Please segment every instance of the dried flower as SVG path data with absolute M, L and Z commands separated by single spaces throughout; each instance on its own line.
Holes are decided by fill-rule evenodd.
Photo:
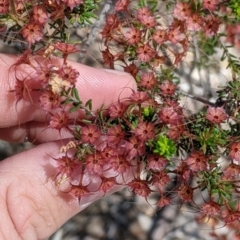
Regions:
M 165 196 L 163 197 L 161 197 L 157 203 L 157 205 L 160 209 L 164 207 L 165 206 L 169 205 L 171 203 L 171 199 Z
M 193 201 L 193 190 L 190 186 L 185 184 L 181 184 L 181 185 L 178 190 L 178 194 L 182 201 L 186 202 L 190 202 Z
M 157 187 L 160 192 L 164 192 L 165 187 L 171 182 L 171 180 L 167 173 L 165 171 L 161 171 L 161 172 L 154 173 L 152 177 L 152 184 Z
M 210 217 L 213 216 L 220 215 L 221 211 L 221 206 L 213 201 L 211 201 L 206 203 L 201 207 L 201 211 L 206 215 Z
M 151 189 L 149 187 L 147 182 L 143 180 L 137 179 L 132 180 L 130 183 L 127 184 L 134 192 L 136 194 L 143 197 L 147 198 L 151 192 Z

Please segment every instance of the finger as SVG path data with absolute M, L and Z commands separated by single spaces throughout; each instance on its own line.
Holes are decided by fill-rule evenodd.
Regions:
M 127 97 L 131 94 L 133 89 L 136 90 L 136 84 L 133 78 L 128 74 L 110 70 L 92 68 L 75 62 L 69 61 L 68 63 L 79 71 L 79 75 L 76 86 L 79 92 L 81 100 L 85 103 L 90 99 L 92 99 L 93 106 L 93 110 L 100 108 L 102 104 L 107 105 L 121 98 Z M 46 113 L 36 108 L 31 102 L 23 101 L 16 102 L 14 94 L 8 91 L 14 90 L 15 77 L 15 73 L 9 73 L 9 68 L 13 65 L 17 57 L 0 54 L 1 77 L 2 76 L 0 83 L 0 115 L 2 116 L 0 119 L 0 128 L 15 126 L 19 126 L 20 124 L 32 121 L 41 122 L 46 121 Z
M 32 143 L 33 144 L 38 144 L 46 142 L 54 141 L 62 139 L 66 139 L 73 138 L 73 136 L 69 131 L 65 129 L 61 129 L 61 131 L 54 129 L 49 128 L 46 123 L 42 123 L 33 121 L 31 122 L 26 123 L 19 125 L 21 126 L 16 126 L 5 128 L 0 129 L 0 139 L 5 141 L 12 142 L 22 142 L 27 141 Z
M 50 158 L 49 156 L 57 157 L 61 143 L 50 143 L 40 145 L 30 150 L 26 151 L 0 162 L 0 208 L 1 212 L 0 231 L 0 236 L 3 235 L 7 239 L 44 239 L 48 237 L 60 227 L 66 221 L 94 201 L 102 197 L 104 194 L 100 192 L 95 193 L 91 195 L 87 195 L 81 198 L 80 202 L 69 194 L 59 191 L 54 184 L 53 177 L 56 173 L 56 161 Z M 106 194 L 109 194 L 119 189 L 121 186 L 115 186 Z

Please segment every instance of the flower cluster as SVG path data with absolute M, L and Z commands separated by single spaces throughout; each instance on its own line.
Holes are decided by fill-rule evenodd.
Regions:
M 0 31 L 5 33 L 5 37 L 4 41 L 12 42 L 13 41 L 21 41 L 25 43 L 27 47 L 33 49 L 42 45 L 46 46 L 46 42 L 58 41 L 65 42 L 68 40 L 67 32 L 69 23 L 83 24 L 90 21 L 90 17 L 94 17 L 96 16 L 92 13 L 97 7 L 95 0 L 89 0 L 85 4 L 83 0 L 41 0 L 37 1 L 23 0 L 4 0 L 0 2 L 0 23 L 1 27 Z
M 158 193 L 157 207 L 161 208 L 172 203 L 177 198 L 183 203 L 191 204 L 199 209 L 204 218 L 216 217 L 226 224 L 238 222 L 240 214 L 235 199 L 239 199 L 240 149 L 239 107 L 240 101 L 239 61 L 229 53 L 220 40 L 222 36 L 219 29 L 227 18 L 226 1 L 215 0 L 183 1 L 169 1 L 169 6 L 165 6 L 170 17 L 166 17 L 158 11 L 158 1 L 140 1 L 136 6 L 128 0 L 118 0 L 113 11 L 106 15 L 106 23 L 101 33 L 103 44 L 102 56 L 105 66 L 113 69 L 120 65 L 124 71 L 129 73 L 136 79 L 137 89 L 129 97 L 115 102 L 96 111 L 92 111 L 91 100 L 86 103 L 82 102 L 75 87 L 79 74 L 67 61 L 68 55 L 78 51 L 77 45 L 68 43 L 65 20 L 69 23 L 78 17 L 81 21 L 89 10 L 94 10 L 94 1 L 71 0 L 31 1 L 18 1 L 11 4 L 4 0 L 0 7 L 1 19 L 16 19 L 17 25 L 11 26 L 12 21 L 5 21 L 7 33 L 17 29 L 16 37 L 27 42 L 27 49 L 12 67 L 16 77 L 15 87 L 12 91 L 17 101 L 28 101 L 46 112 L 48 127 L 60 131 L 65 130 L 74 138 L 60 149 L 62 156 L 58 158 L 53 157 L 56 161 L 58 173 L 55 180 L 60 190 L 63 183 L 68 182 L 68 193 L 72 194 L 80 201 L 84 196 L 100 192 L 104 195 L 115 185 L 126 186 L 136 194 L 147 199 L 152 192 Z M 194 115 L 187 115 L 184 107 L 180 104 L 179 79 L 175 71 L 190 49 L 192 38 L 209 38 L 214 37 L 223 51 L 223 59 L 227 59 L 233 74 L 233 80 L 218 91 L 219 101 L 203 108 L 200 112 Z M 205 192 L 202 204 L 195 204 L 198 192 Z M 17 74 L 20 67 L 28 69 L 24 75 Z M 221 164 L 220 157 L 226 157 L 226 164 Z M 78 117 L 85 111 L 86 119 Z M 56 59 L 55 55 L 62 56 L 62 60 Z

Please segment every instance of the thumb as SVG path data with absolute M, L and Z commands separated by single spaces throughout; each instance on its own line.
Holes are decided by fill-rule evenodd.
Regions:
M 54 184 L 53 176 L 56 175 L 56 169 L 54 166 L 54 160 L 48 156 L 56 156 L 62 143 L 49 143 L 41 145 L 0 162 L 0 209 L 1 213 L 0 230 L 0 239 L 16 239 L 14 240 L 44 239 L 48 237 L 58 229 L 62 224 L 96 200 L 104 196 L 99 192 L 84 196 L 79 201 L 74 197 L 69 194 L 61 192 Z M 109 194 L 120 189 L 120 186 L 115 186 L 107 194 Z

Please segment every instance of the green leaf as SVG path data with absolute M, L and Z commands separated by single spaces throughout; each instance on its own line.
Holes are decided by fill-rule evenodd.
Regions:
M 172 157 L 176 152 L 176 148 L 174 142 L 170 139 L 164 135 L 158 135 L 158 139 L 154 142 L 154 148 L 153 152 L 167 158 L 168 159 Z
M 92 99 L 90 99 L 85 103 L 85 107 L 88 107 L 91 112 L 92 108 Z
M 79 102 L 81 102 L 79 97 L 78 90 L 75 88 L 72 89 L 73 95 Z

